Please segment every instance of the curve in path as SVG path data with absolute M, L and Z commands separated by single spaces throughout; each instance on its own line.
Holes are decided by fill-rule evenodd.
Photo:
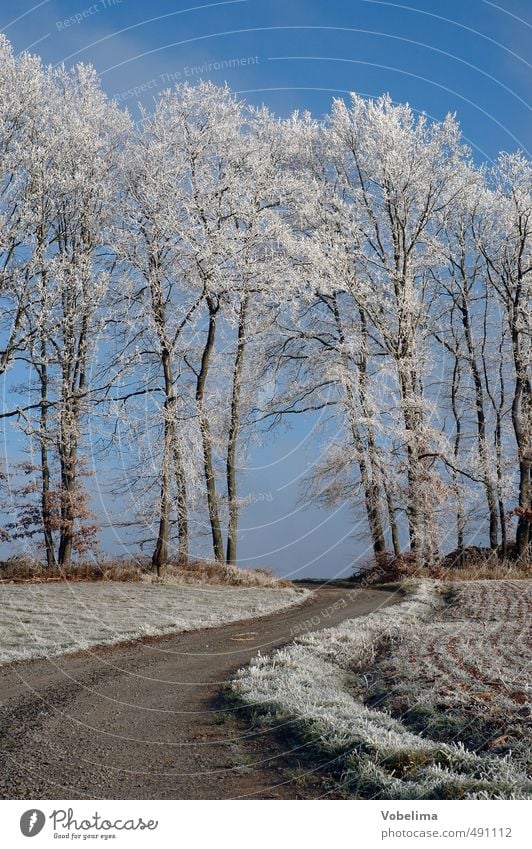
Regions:
M 13 664 L 0 668 L 0 797 L 5 798 L 97 799 L 308 798 L 320 794 L 321 786 L 295 779 L 302 752 L 280 745 L 264 728 L 252 726 L 236 708 L 219 703 L 221 685 L 252 657 L 291 641 L 300 632 L 330 627 L 346 619 L 363 615 L 397 600 L 397 593 L 368 589 L 321 588 L 305 604 L 261 618 L 214 628 L 87 651 L 72 655 Z

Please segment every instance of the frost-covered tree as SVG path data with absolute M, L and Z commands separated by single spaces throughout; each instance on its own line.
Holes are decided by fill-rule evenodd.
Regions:
M 521 153 L 501 155 L 495 167 L 490 173 L 482 213 L 477 223 L 476 236 L 485 261 L 485 269 L 492 298 L 498 303 L 505 317 L 510 345 L 510 365 L 513 369 L 511 395 L 511 417 L 517 451 L 518 471 L 518 509 L 520 514 L 516 537 L 517 552 L 520 557 L 526 554 L 530 544 L 530 524 L 526 517 L 532 502 L 532 364 L 531 351 L 532 257 L 532 167 L 530 161 Z
M 29 459 L 9 470 L 15 498 L 8 527 L 15 537 L 42 536 L 49 566 L 66 566 L 93 542 L 97 528 L 90 511 L 90 460 L 115 492 L 130 493 L 135 522 L 148 524 L 153 564 L 158 570 L 175 555 L 186 559 L 206 529 L 216 561 L 237 562 L 241 467 L 248 444 L 294 414 L 319 417 L 309 494 L 326 505 L 347 500 L 364 519 L 364 536 L 377 560 L 408 546 L 415 556 L 433 557 L 450 534 L 460 549 L 485 525 L 490 548 L 506 554 L 509 505 L 518 516 L 516 547 L 519 558 L 530 555 L 532 404 L 530 312 L 532 197 L 530 161 L 521 153 L 501 155 L 494 169 L 475 167 L 452 116 L 436 123 L 389 98 L 334 100 L 330 116 L 321 124 L 305 114 L 278 121 L 266 108 L 250 109 L 228 89 L 205 82 L 164 92 L 134 129 L 128 116 L 106 97 L 92 68 L 44 68 L 35 56 L 16 56 L 2 36 L 0 46 L 0 374 L 11 365 L 14 384 L 0 417 L 17 430 Z
M 365 314 L 390 365 L 389 378 L 394 384 L 401 421 L 396 423 L 398 442 L 404 455 L 406 508 L 410 545 L 416 551 L 430 550 L 434 541 L 432 515 L 442 497 L 442 481 L 433 461 L 442 454 L 438 431 L 431 422 L 431 406 L 423 388 L 427 370 L 427 317 L 431 294 L 429 283 L 431 272 L 439 260 L 433 243 L 438 237 L 438 215 L 455 203 L 462 191 L 462 163 L 467 154 L 461 143 L 458 126 L 450 115 L 441 123 L 429 123 L 424 115 L 416 118 L 408 106 L 394 106 L 388 96 L 369 102 L 358 96 L 353 96 L 349 106 L 340 100 L 335 101 L 330 119 L 330 161 L 344 201 L 348 202 L 353 222 L 353 273 L 347 289 Z
M 457 197 L 451 207 L 444 210 L 439 242 L 445 263 L 433 271 L 437 284 L 431 320 L 435 337 L 443 349 L 443 361 L 449 366 L 443 371 L 440 405 L 446 397 L 445 382 L 450 389 L 450 400 L 455 428 L 453 476 L 462 489 L 467 474 L 469 484 L 479 482 L 484 490 L 488 518 L 490 547 L 495 550 L 499 544 L 499 530 L 504 540 L 506 519 L 503 501 L 503 474 L 501 454 L 501 411 L 495 400 L 495 377 L 501 365 L 501 353 L 507 353 L 499 332 L 500 326 L 498 310 L 486 290 L 487 280 L 483 257 L 475 237 L 476 224 L 482 209 L 484 193 L 484 175 L 469 166 L 463 169 L 463 182 L 467 189 Z M 462 525 L 458 547 L 462 547 L 464 537 L 466 498 L 459 496 L 457 525 Z M 476 434 L 472 441 L 470 429 Z
M 0 291 L 1 325 L 3 333 L 0 356 L 0 373 L 4 373 L 17 347 L 24 345 L 24 334 L 22 330 L 24 308 L 28 298 L 30 273 L 24 247 L 35 223 L 30 211 L 32 188 L 28 176 L 28 170 L 42 143 L 42 101 L 43 69 L 38 59 L 25 53 L 15 58 L 10 43 L 0 34 Z
M 81 65 L 70 72 L 63 68 L 49 69 L 37 79 L 39 103 L 23 165 L 25 181 L 20 242 L 16 245 L 17 273 L 26 287 L 21 319 L 27 342 L 21 358 L 30 366 L 29 391 L 38 399 L 29 403 L 26 412 L 39 409 L 39 423 L 26 416 L 22 419 L 27 435 L 38 440 L 40 460 L 35 467 L 41 478 L 41 518 L 48 562 L 68 566 L 74 549 L 84 550 L 95 529 L 85 521 L 90 515 L 81 476 L 88 463 L 82 455 L 83 442 L 87 448 L 86 429 L 92 390 L 91 369 L 105 317 L 103 310 L 108 278 L 107 230 L 114 205 L 115 183 L 113 177 L 119 140 L 128 120 L 105 98 L 93 69 Z M 57 552 L 53 547 L 57 535 Z
M 145 384 L 153 378 L 156 361 L 160 372 L 161 400 L 156 417 L 161 423 L 163 450 L 158 458 L 159 480 L 158 534 L 152 562 L 159 568 L 168 560 L 173 506 L 176 510 L 180 557 L 188 555 L 187 480 L 195 475 L 189 464 L 198 456 L 184 444 L 198 436 L 203 458 L 203 476 L 215 559 L 235 562 L 238 517 L 237 460 L 245 370 L 245 355 L 250 329 L 256 330 L 259 302 L 265 289 L 270 298 L 279 287 L 283 218 L 277 214 L 281 201 L 276 161 L 283 140 L 267 111 L 246 111 L 228 90 L 205 83 L 195 87 L 179 86 L 161 96 L 152 115 L 144 114 L 139 131 L 133 135 L 123 156 L 122 180 L 123 208 L 117 234 L 117 253 L 128 275 L 128 352 L 137 351 L 137 362 L 144 375 L 144 392 L 149 389 L 153 406 L 157 404 L 157 387 Z M 227 502 L 227 544 L 224 548 L 222 507 Z M 196 433 L 184 424 L 193 418 L 197 424 Z M 220 479 L 225 470 L 226 496 Z
M 176 507 L 180 557 L 187 557 L 189 548 L 187 485 L 187 465 L 193 455 L 186 447 L 179 419 L 192 414 L 187 406 L 182 374 L 190 343 L 190 328 L 195 326 L 195 317 L 205 297 L 204 288 L 187 274 L 184 260 L 186 233 L 189 224 L 186 200 L 189 188 L 187 168 L 176 149 L 176 128 L 162 100 L 152 116 L 144 115 L 140 129 L 130 135 L 121 159 L 121 197 L 120 214 L 116 222 L 115 247 L 123 275 L 116 298 L 126 319 L 119 330 L 123 339 L 117 370 L 135 383 L 125 402 L 142 394 L 150 397 L 150 405 L 143 411 L 150 424 L 148 432 L 157 447 L 152 455 L 158 479 L 157 537 L 152 561 L 158 570 L 168 560 L 172 511 Z M 125 360 L 131 361 L 129 369 L 125 369 Z M 162 435 L 162 451 L 157 449 Z M 148 477 L 144 468 L 144 484 Z

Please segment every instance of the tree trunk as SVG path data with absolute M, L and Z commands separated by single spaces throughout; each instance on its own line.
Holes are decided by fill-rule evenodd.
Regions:
M 72 454 L 68 453 L 65 457 L 61 457 L 61 527 L 58 556 L 58 562 L 61 568 L 67 568 L 71 565 L 74 533 L 74 516 L 75 476 L 73 472 L 73 465 L 75 461 Z
M 72 558 L 75 514 L 74 513 L 74 504 L 76 484 L 77 460 L 77 435 L 75 429 L 77 425 L 77 420 L 71 395 L 71 380 L 66 381 L 64 372 L 63 381 L 63 393 L 61 403 L 59 443 L 59 449 L 61 480 L 61 525 L 58 556 L 58 562 L 61 568 L 69 568 Z
M 462 423 L 458 407 L 458 393 L 460 386 L 460 366 L 459 351 L 455 351 L 455 357 L 451 387 L 451 405 L 453 416 L 455 423 L 455 434 L 453 454 L 454 454 L 454 468 L 452 473 L 453 485 L 456 501 L 456 525 L 457 549 L 462 552 L 465 546 L 465 525 L 463 511 L 463 501 L 457 475 L 457 470 L 459 466 L 459 458 L 461 445 L 462 429 Z
M 39 441 L 41 465 L 41 517 L 47 566 L 54 570 L 57 565 L 52 523 L 52 513 L 53 507 L 51 497 L 51 475 L 49 459 L 49 440 L 48 395 L 49 384 L 48 369 L 48 351 L 45 330 L 39 342 L 39 357 L 34 364 L 40 383 L 40 399 L 41 403 L 39 429 Z M 40 310 L 41 314 L 46 314 L 46 295 L 48 276 L 43 270 L 42 255 L 42 249 L 45 239 L 44 232 L 41 226 L 38 233 L 38 249 L 35 255 L 41 269 L 41 281 Z M 18 313 L 15 326 L 20 318 Z
M 523 349 L 524 328 L 528 327 L 528 314 L 529 300 L 522 304 L 522 299 L 525 295 L 524 282 L 525 273 L 522 267 L 525 242 L 523 240 L 519 254 L 515 295 L 511 301 L 508 310 L 508 315 L 511 332 L 512 353 L 515 371 L 515 381 L 511 414 L 517 449 L 519 473 L 519 506 L 523 512 L 532 508 L 532 492 L 531 475 L 532 453 L 531 437 L 532 423 L 532 383 L 530 373 L 530 365 Z M 516 556 L 521 559 L 530 557 L 530 525 L 525 512 L 519 518 L 516 534 Z
M 39 432 L 40 453 L 41 461 L 41 513 L 47 566 L 54 569 L 57 565 L 56 560 L 51 519 L 50 470 L 48 454 L 48 373 L 46 362 L 46 344 L 44 339 L 41 343 L 41 362 L 38 368 L 41 387 L 41 406 Z
M 173 347 L 168 336 L 166 321 L 166 305 L 161 282 L 160 256 L 157 253 L 150 255 L 149 264 L 150 273 L 149 284 L 153 315 L 160 346 L 160 358 L 163 371 L 165 400 L 164 405 L 164 430 L 163 463 L 161 474 L 159 523 L 158 534 L 152 560 L 158 574 L 168 558 L 170 529 L 171 483 L 170 464 L 172 459 L 177 493 L 177 517 L 179 545 L 179 556 L 184 559 L 188 559 L 188 514 L 186 478 L 178 439 L 176 418 L 177 402 L 172 362 Z
M 423 542 L 421 530 L 422 521 L 419 505 L 419 453 L 418 438 L 420 425 L 419 416 L 415 408 L 417 401 L 414 386 L 414 378 L 411 373 L 406 373 L 402 362 L 398 361 L 398 367 L 402 412 L 407 441 L 407 480 L 408 486 L 407 511 L 410 551 L 418 553 L 423 549 Z
M 519 507 L 525 511 L 529 511 L 532 506 L 531 463 L 531 449 L 527 432 L 532 418 L 532 389 L 529 380 L 521 376 L 524 372 L 520 356 L 516 358 L 516 380 L 512 408 L 512 421 L 518 449 L 519 479 Z M 516 554 L 518 558 L 524 558 L 529 555 L 530 535 L 530 525 L 526 515 L 522 514 L 519 518 L 516 534 Z M 528 427 L 523 423 L 527 421 Z
M 158 534 L 154 551 L 152 557 L 152 564 L 156 570 L 158 577 L 161 573 L 161 569 L 168 562 L 168 553 L 170 526 L 170 486 L 169 461 L 170 422 L 166 420 L 164 426 L 164 435 L 163 462 L 161 474 L 159 518 Z
M 397 558 L 401 553 L 401 548 L 398 527 L 392 493 L 386 481 L 386 476 L 381 470 L 381 475 L 387 508 L 389 523 L 394 554 Z
M 489 455 L 486 434 L 486 421 L 484 405 L 484 394 L 480 372 L 475 354 L 471 331 L 469 309 L 466 300 L 462 298 L 460 309 L 469 358 L 469 362 L 474 385 L 477 429 L 477 436 L 482 478 L 487 501 L 489 520 L 489 538 L 490 548 L 494 551 L 498 546 L 498 511 L 496 498 L 489 471 Z
M 180 449 L 177 439 L 177 434 L 174 434 L 174 445 L 173 449 L 174 461 L 174 469 L 176 481 L 177 495 L 177 518 L 179 545 L 179 558 L 186 561 L 189 555 L 188 505 L 187 502 L 187 482 Z
M 372 473 L 371 460 L 367 455 L 367 450 L 359 430 L 355 415 L 356 404 L 350 376 L 349 362 L 345 349 L 345 336 L 335 295 L 330 301 L 337 329 L 344 371 L 344 390 L 346 394 L 348 419 L 354 443 L 358 456 L 358 462 L 363 489 L 366 512 L 375 559 L 379 560 L 386 551 L 386 546 L 380 507 L 380 495 L 378 483 Z
M 519 506 L 523 509 L 529 511 L 532 507 L 531 465 L 526 459 L 519 462 Z M 530 545 L 530 523 L 527 515 L 520 515 L 516 532 L 516 553 L 518 558 L 528 558 Z
M 215 559 L 220 562 L 224 561 L 224 547 L 218 508 L 212 449 L 212 439 L 208 417 L 205 407 L 205 391 L 210 362 L 215 340 L 218 304 L 208 297 L 209 319 L 208 332 L 196 385 L 196 398 L 203 449 L 204 471 L 206 485 L 209 517 Z
M 80 436 L 79 432 L 83 395 L 86 388 L 86 360 L 89 330 L 89 315 L 85 307 L 85 293 L 80 304 L 75 298 L 75 286 L 71 291 L 67 286 L 63 294 L 64 338 L 62 370 L 62 392 L 60 422 L 59 449 L 61 472 L 61 529 L 58 559 L 61 567 L 70 567 L 74 543 L 75 521 L 81 505 L 79 501 L 78 484 L 79 465 L 78 450 Z M 89 279 L 84 277 L 84 290 L 88 290 L 93 282 Z M 81 308 L 81 324 L 78 333 L 75 325 Z
M 226 557 L 227 562 L 236 564 L 237 558 L 238 524 L 238 514 L 239 510 L 237 495 L 236 458 L 238 437 L 240 424 L 240 398 L 246 334 L 246 321 L 249 297 L 246 293 L 242 299 L 240 307 L 237 343 L 233 374 L 231 405 L 226 464 L 226 472 L 228 503 L 229 512 Z
M 499 552 L 502 559 L 507 557 L 507 518 L 503 495 L 503 460 L 502 427 L 506 396 L 505 389 L 505 379 L 504 334 L 502 332 L 498 348 L 499 357 L 498 362 L 498 400 L 490 388 L 491 371 L 483 353 L 482 357 L 484 384 L 495 415 L 494 440 L 495 446 L 496 482 L 495 489 L 497 501 L 501 539 Z M 486 300 L 484 317 L 484 337 L 487 338 L 487 300 Z
M 170 464 L 172 459 L 177 491 L 177 503 L 179 550 L 179 557 L 186 559 L 188 555 L 188 523 L 186 478 L 177 437 L 176 424 L 176 409 L 177 403 L 169 349 L 164 342 L 161 357 L 163 368 L 165 394 L 164 415 L 163 462 L 161 475 L 159 525 L 158 534 L 152 562 L 158 574 L 168 559 L 170 530 L 171 486 Z
M 374 523 L 375 532 L 374 547 L 375 558 L 379 559 L 386 551 L 386 544 L 380 504 L 381 500 L 381 471 L 377 448 L 373 429 L 370 423 L 371 415 L 367 391 L 367 361 L 368 339 L 367 322 L 365 312 L 359 309 L 361 339 L 360 340 L 360 352 L 358 368 L 359 376 L 359 392 L 362 411 L 366 420 L 365 428 L 366 432 L 371 481 L 370 486 L 370 499 L 372 512 L 375 514 Z

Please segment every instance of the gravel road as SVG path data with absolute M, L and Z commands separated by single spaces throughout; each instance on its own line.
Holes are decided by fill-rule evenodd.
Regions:
M 252 726 L 238 708 L 230 707 L 220 699 L 222 686 L 237 668 L 245 664 L 259 651 L 265 653 L 292 640 L 298 633 L 333 626 L 345 619 L 363 615 L 399 599 L 396 594 L 374 589 L 321 588 L 301 606 L 256 619 L 210 629 L 89 650 L 78 654 L 0 666 L 0 797 L 10 799 L 164 799 L 309 798 L 324 794 L 324 778 L 306 765 L 304 747 L 294 747 L 261 726 Z

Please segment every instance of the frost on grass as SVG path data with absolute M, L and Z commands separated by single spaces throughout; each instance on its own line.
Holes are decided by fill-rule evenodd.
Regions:
M 301 602 L 308 593 L 291 589 L 201 587 L 131 583 L 76 583 L 59 584 L 0 585 L 0 663 L 72 652 L 96 645 L 106 645 L 153 635 L 160 635 L 209 627 L 265 614 Z
M 422 646 L 431 644 L 443 621 L 448 621 L 454 636 L 461 634 L 464 641 L 472 637 L 465 595 L 456 601 L 449 616 L 449 606 L 436 582 L 424 581 L 412 585 L 406 601 L 359 619 L 347 621 L 340 626 L 303 637 L 268 657 L 257 656 L 249 667 L 240 670 L 232 684 L 234 693 L 257 712 L 272 715 L 276 721 L 287 722 L 300 737 L 330 757 L 346 791 L 357 796 L 384 798 L 527 798 L 532 791 L 523 763 L 509 752 L 502 756 L 466 746 L 456 734 L 434 738 L 426 727 L 423 733 L 408 721 L 406 714 L 395 714 L 382 699 L 370 698 L 382 656 L 392 665 L 396 694 L 409 688 L 414 701 L 419 698 L 427 684 L 415 659 L 423 656 Z M 499 632 L 504 633 L 505 622 L 499 619 Z M 437 700 L 431 707 L 436 711 L 439 704 Z
M 532 765 L 532 741 L 529 670 L 530 666 L 530 614 L 532 610 L 532 581 L 475 581 L 456 584 L 449 593 L 445 609 L 421 631 L 408 633 L 393 651 L 382 657 L 374 672 L 373 699 L 415 731 L 439 740 L 460 739 L 471 750 L 509 756 L 514 764 L 529 772 Z

